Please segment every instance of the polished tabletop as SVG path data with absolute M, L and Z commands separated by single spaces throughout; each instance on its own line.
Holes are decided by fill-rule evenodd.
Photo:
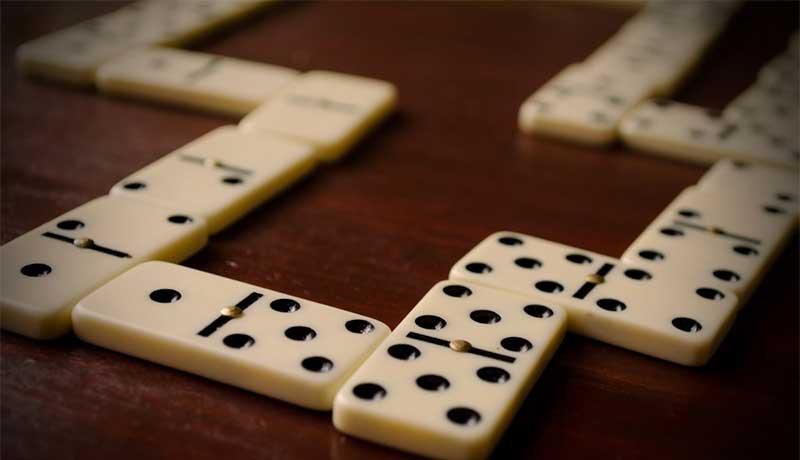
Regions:
M 325 69 L 386 79 L 398 85 L 399 110 L 339 163 L 324 167 L 212 239 L 209 245 L 185 265 L 372 316 L 394 327 L 433 284 L 447 277 L 450 266 L 482 238 L 497 230 L 514 230 L 617 257 L 677 194 L 700 179 L 705 167 L 637 154 L 619 146 L 598 150 L 519 134 L 515 115 L 523 99 L 565 66 L 585 58 L 634 13 L 630 8 L 579 2 L 399 3 L 282 3 L 193 45 L 194 49 L 301 69 Z M 712 361 L 703 368 L 683 367 L 570 334 L 515 417 L 495 452 L 495 458 L 648 458 L 798 458 L 798 246 L 796 236 L 762 282 Z M 73 337 L 42 343 L 6 332 L 0 334 L 0 457 L 5 458 L 266 458 L 400 459 L 412 456 L 337 433 L 328 413 L 316 412 L 84 343 Z M 19 43 L 117 8 L 120 4 L 93 2 L 2 2 L 2 167 L 0 235 L 3 243 L 109 190 L 121 178 L 208 131 L 235 119 L 100 95 L 95 92 L 19 77 L 13 57 Z M 675 99 L 720 109 L 753 81 L 759 66 L 781 51 L 798 23 L 798 3 L 747 3 Z

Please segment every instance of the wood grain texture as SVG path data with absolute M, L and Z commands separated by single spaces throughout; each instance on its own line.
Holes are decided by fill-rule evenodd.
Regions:
M 210 245 L 185 265 L 373 316 L 394 327 L 434 283 L 446 277 L 450 266 L 484 236 L 499 229 L 515 230 L 617 257 L 679 191 L 697 181 L 704 168 L 628 152 L 622 146 L 600 151 L 519 135 L 514 117 L 522 100 L 563 67 L 585 57 L 627 19 L 631 12 L 583 3 L 531 3 L 310 3 L 281 5 L 196 45 L 199 50 L 302 69 L 329 69 L 391 80 L 400 90 L 400 110 L 340 164 L 325 167 L 211 240 Z M 702 369 L 684 368 L 570 334 L 518 414 L 495 454 L 496 458 L 798 458 L 798 248 L 796 237 L 757 291 L 712 362 Z M 328 414 L 314 412 L 82 343 L 73 337 L 45 344 L 3 332 L 0 377 L 1 454 L 3 458 L 265 458 L 402 459 L 408 455 L 336 433 Z M 230 119 L 102 96 L 94 93 L 17 77 L 13 54 L 21 42 L 116 8 L 117 4 L 89 2 L 2 2 L 2 242 L 107 191 L 117 180 Z M 797 2 L 747 4 L 677 99 L 719 108 L 750 84 L 759 66 L 781 50 L 798 21 Z

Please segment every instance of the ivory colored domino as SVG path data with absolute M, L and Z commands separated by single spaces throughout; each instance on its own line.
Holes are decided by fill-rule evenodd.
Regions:
M 148 0 L 158 2 L 147 10 L 148 14 L 144 20 L 150 23 L 157 20 L 163 21 L 167 36 L 156 44 L 179 47 L 250 16 L 278 0 L 170 0 L 164 5 L 162 0 Z
M 627 145 L 644 152 L 681 159 L 702 164 L 710 164 L 720 159 L 729 158 L 737 160 L 758 162 L 789 168 L 797 168 L 800 163 L 800 154 L 796 146 L 775 139 L 763 133 L 731 120 L 726 119 L 719 113 L 698 107 L 666 100 L 657 100 L 643 103 L 626 114 L 621 121 L 619 131 L 622 139 Z
M 207 219 L 210 234 L 217 233 L 277 193 L 286 188 L 311 171 L 315 164 L 315 151 L 310 145 L 262 132 L 243 133 L 234 126 L 223 126 L 208 133 L 125 178 L 111 189 L 111 195 L 121 195 L 155 204 L 181 208 Z
M 616 140 L 616 126 L 626 111 L 649 94 L 649 84 L 626 78 L 606 69 L 590 67 L 576 63 L 566 68 L 524 101 L 519 111 L 518 120 L 520 129 L 524 132 L 549 136 L 589 145 L 606 145 Z
M 649 88 L 648 95 L 663 95 L 675 92 L 699 60 L 702 54 L 701 50 L 694 50 L 686 52 L 669 52 L 671 47 L 655 48 L 647 43 L 610 41 L 586 59 L 585 65 L 610 69 L 629 75 L 631 79 L 647 82 Z
M 389 333 L 388 327 L 374 319 L 296 297 L 177 265 L 160 262 L 148 262 L 133 268 L 81 300 L 72 313 L 76 333 L 81 339 L 97 345 L 316 410 L 330 410 L 337 390 L 369 354 Z
M 649 89 L 647 96 L 669 94 L 674 92 L 702 55 L 705 47 L 704 43 L 705 37 L 700 37 L 687 31 L 682 31 L 677 39 L 671 39 L 676 34 L 674 29 L 657 29 L 642 21 L 625 26 L 622 31 L 613 37 L 586 58 L 584 66 L 606 69 L 623 75 L 627 75 L 629 79 L 644 82 Z
M 200 217 L 122 197 L 106 196 L 93 200 L 20 236 L 0 247 L 0 321 L 3 329 L 38 339 L 51 339 L 65 334 L 71 328 L 70 313 L 73 307 L 80 299 L 112 278 L 138 263 L 149 260 L 182 261 L 202 248 L 207 243 L 207 228 L 204 220 Z
M 625 113 L 637 103 L 651 96 L 670 94 L 675 91 L 700 59 L 709 45 L 722 29 L 737 6 L 737 2 L 672 3 L 649 3 L 613 36 L 580 64 L 570 66 L 528 98 L 521 106 L 518 117 L 519 128 L 524 132 L 546 135 L 594 146 L 607 145 L 618 138 L 618 126 Z
M 288 68 L 197 52 L 168 48 L 150 47 L 129 52 L 112 59 L 101 66 L 97 73 L 97 86 L 103 92 L 171 104 L 241 117 L 251 111 L 265 101 L 281 87 L 296 77 L 300 73 Z
M 46 35 L 23 44 L 17 51 L 17 66 L 25 73 L 78 85 L 90 85 L 94 83 L 96 70 L 102 63 L 123 52 L 137 47 L 160 44 L 169 45 L 180 45 L 236 20 L 257 10 L 269 2 L 258 0 L 146 0 L 129 5 L 109 14 L 88 20 L 68 28 Z
M 752 131 L 770 139 L 775 143 L 790 146 L 797 146 L 800 141 L 800 119 L 798 115 L 798 97 L 797 93 L 778 86 L 772 86 L 756 83 L 738 96 L 724 109 L 723 116 L 739 124 Z
M 789 49 L 766 64 L 760 71 L 756 82 L 736 98 L 725 108 L 723 115 L 742 124 L 748 129 L 770 140 L 773 144 L 787 146 L 796 149 L 800 143 L 800 123 L 798 115 L 798 93 L 800 89 L 800 77 L 797 70 L 800 65 L 800 57 L 796 48 L 791 48 L 791 40 Z
M 445 281 L 435 285 L 339 391 L 334 402 L 333 421 L 337 429 L 351 435 L 425 456 L 455 460 L 484 458 L 488 456 L 559 345 L 566 330 L 566 314 L 561 308 L 531 298 L 470 283 Z
M 792 210 L 797 208 L 799 199 L 800 175 L 795 171 L 763 165 L 726 160 L 717 161 L 704 175 L 697 184 L 699 189 L 712 189 L 721 191 L 730 190 L 747 194 L 753 198 L 774 203 Z M 730 208 L 734 205 L 725 205 Z
M 362 137 L 388 114 L 395 106 L 397 97 L 395 87 L 389 82 L 368 78 L 325 71 L 311 71 L 292 81 L 269 100 L 244 118 L 239 124 L 244 131 L 263 131 L 291 137 L 312 143 L 316 147 L 320 158 L 331 162 L 341 157 Z
M 789 198 L 789 192 L 774 194 L 763 194 L 745 187 L 729 188 L 709 186 L 710 177 L 700 188 L 690 187 L 680 194 L 625 251 L 622 258 L 624 262 L 641 266 L 648 270 L 666 271 L 689 278 L 699 284 L 735 291 L 742 301 L 746 301 L 796 228 L 798 217 L 796 194 Z M 725 171 L 730 176 L 734 171 Z
M 723 28 L 735 8 L 734 2 L 712 2 L 672 3 L 665 5 L 649 3 L 631 19 L 610 39 L 589 56 L 585 61 L 585 65 L 602 67 L 628 76 L 632 79 L 649 82 L 653 95 L 665 95 L 675 91 L 701 58 L 710 44 Z
M 674 4 L 668 7 L 659 9 L 646 7 L 625 23 L 612 39 L 630 42 L 636 42 L 662 48 L 672 45 L 672 50 L 680 51 L 686 53 L 700 53 L 723 28 L 733 10 L 722 11 L 718 9 L 706 8 L 701 7 L 699 11 L 686 4 L 676 8 Z M 712 5 L 708 3 L 703 5 Z
M 499 231 L 485 239 L 453 266 L 449 275 L 452 280 L 474 282 L 540 298 L 544 301 L 564 307 L 568 315 L 569 329 L 573 332 L 628 349 L 683 365 L 698 366 L 707 362 L 725 336 L 735 317 L 739 300 L 732 291 L 711 287 L 692 279 L 624 264 L 619 260 L 584 250 L 517 233 Z

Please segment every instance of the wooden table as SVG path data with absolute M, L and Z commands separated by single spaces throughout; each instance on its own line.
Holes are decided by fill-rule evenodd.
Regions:
M 519 135 L 515 120 L 521 101 L 567 64 L 583 59 L 627 19 L 631 10 L 576 3 L 414 3 L 410 4 L 318 3 L 279 5 L 246 22 L 195 45 L 200 50 L 303 69 L 328 69 L 392 80 L 400 88 L 400 111 L 340 163 L 322 169 L 219 235 L 185 265 L 373 316 L 394 327 L 434 283 L 447 277 L 450 266 L 483 237 L 499 229 L 515 230 L 617 257 L 680 190 L 696 182 L 705 168 L 632 153 L 621 147 L 595 150 Z M 496 458 L 798 458 L 798 246 L 795 238 L 749 303 L 709 366 L 685 368 L 570 334 L 519 412 L 495 453 Z M 407 458 L 406 454 L 342 435 L 333 428 L 329 413 L 319 413 L 82 343 L 73 337 L 44 343 L 3 332 L 1 376 L 2 458 L 325 458 L 344 459 Z M 2 2 L 2 239 L 3 243 L 106 191 L 119 179 L 215 127 L 235 120 L 120 99 L 17 77 L 12 59 L 19 43 L 120 6 L 115 4 L 60 2 L 54 4 Z M 758 67 L 782 49 L 798 22 L 798 3 L 757 4 L 744 7 L 685 89 L 677 99 L 719 108 L 752 82 Z

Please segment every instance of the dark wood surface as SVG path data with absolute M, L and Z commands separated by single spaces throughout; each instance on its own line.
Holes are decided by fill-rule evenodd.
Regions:
M 628 18 L 631 10 L 576 3 L 443 3 L 423 4 L 310 3 L 281 5 L 196 45 L 195 49 L 302 69 L 321 68 L 383 78 L 396 83 L 400 92 L 399 111 L 342 162 L 322 169 L 216 237 L 186 265 L 373 316 L 394 327 L 434 283 L 445 278 L 451 265 L 484 236 L 499 229 L 515 230 L 617 257 L 680 190 L 696 182 L 705 168 L 631 153 L 621 147 L 595 150 L 519 135 L 515 120 L 520 101 L 566 65 L 584 58 Z M 793 238 L 709 365 L 698 369 L 681 367 L 570 334 L 517 415 L 494 455 L 498 458 L 798 458 L 798 244 Z M 315 412 L 83 343 L 72 337 L 46 343 L 3 332 L 0 396 L 2 458 L 325 458 L 344 459 L 407 458 L 406 454 L 342 435 L 333 429 L 329 413 Z M 2 3 L 2 239 L 3 243 L 108 190 L 117 180 L 215 127 L 235 120 L 102 96 L 97 93 L 23 79 L 15 71 L 13 55 L 19 43 L 118 7 L 101 3 Z M 758 67 L 781 50 L 797 25 L 798 3 L 747 4 L 677 99 L 719 108 L 750 84 Z

